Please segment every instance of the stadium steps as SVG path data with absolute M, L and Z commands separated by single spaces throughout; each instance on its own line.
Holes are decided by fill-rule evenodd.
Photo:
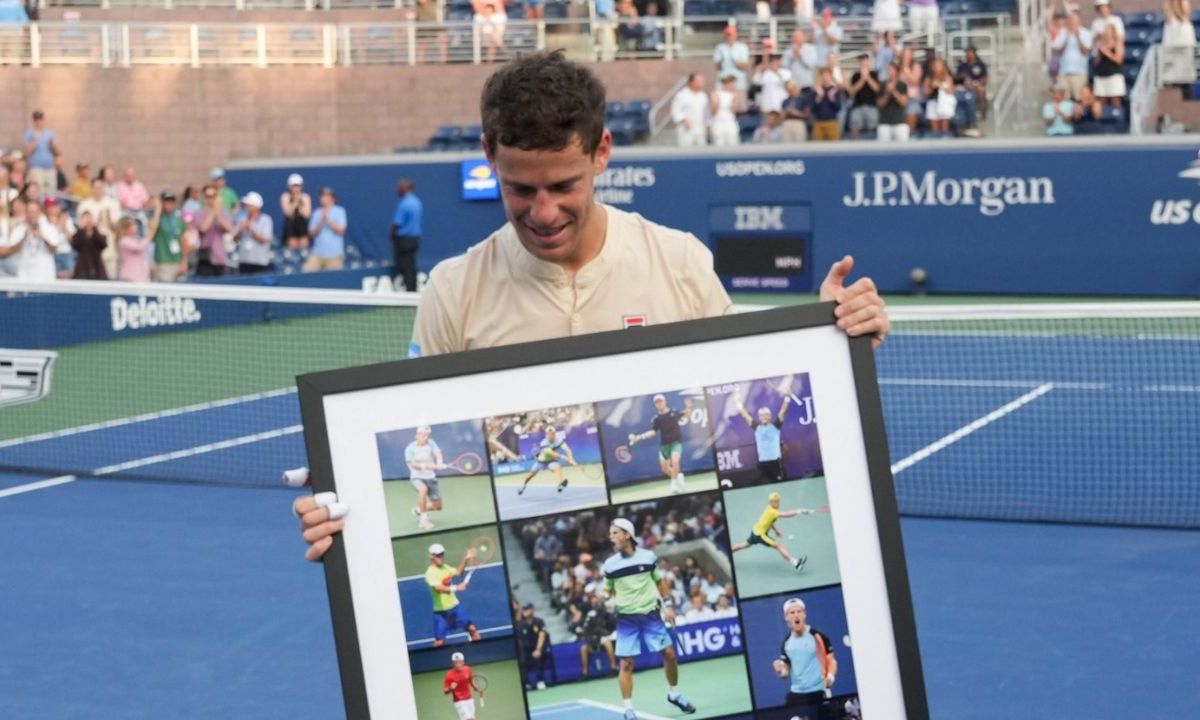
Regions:
M 522 546 L 520 538 L 513 529 L 513 524 L 502 524 L 503 542 L 508 550 L 505 554 L 509 582 L 514 594 L 522 604 L 532 602 L 535 608 L 535 614 L 544 620 L 552 642 L 559 643 L 572 641 L 574 637 L 565 618 L 551 608 L 549 597 L 537 581 L 536 570 L 531 561 L 527 560 L 521 550 Z

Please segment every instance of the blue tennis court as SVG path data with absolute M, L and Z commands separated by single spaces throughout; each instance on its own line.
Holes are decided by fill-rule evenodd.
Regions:
M 467 590 L 458 594 L 461 606 L 469 612 L 483 639 L 512 635 L 512 620 L 507 601 L 507 590 L 503 566 L 499 563 L 488 565 L 480 566 L 475 572 Z M 401 605 L 411 610 L 404 615 L 405 632 L 410 650 L 433 647 L 434 638 L 431 595 L 423 577 L 400 578 L 398 585 Z M 456 630 L 446 637 L 448 644 L 467 642 L 468 636 L 463 630 Z
M 1200 458 L 1193 430 L 1200 425 L 1200 341 L 1194 338 L 1025 336 L 1021 333 L 917 333 L 894 335 L 879 354 L 881 382 L 903 525 L 931 709 L 936 718 L 1084 717 L 1191 717 L 1199 706 L 1200 616 L 1193 609 L 1200 585 Z M 280 470 L 304 462 L 295 393 L 281 389 L 78 429 L 0 441 L 0 467 L 62 466 L 68 473 L 11 470 L 0 475 L 0 538 L 9 552 L 0 570 L 0 635 L 10 649 L 0 661 L 0 718 L 340 717 L 343 712 L 322 570 L 302 562 L 303 548 L 288 506 L 295 493 L 277 486 Z M 549 717 L 609 718 L 609 708 L 588 706 Z M 1045 363 L 1047 352 L 1088 358 L 1079 366 Z M 924 519 L 912 514 L 983 519 Z

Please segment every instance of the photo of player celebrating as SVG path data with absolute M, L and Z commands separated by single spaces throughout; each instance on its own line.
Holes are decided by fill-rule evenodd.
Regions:
M 713 433 L 717 472 L 722 488 L 734 488 L 818 476 L 823 473 L 817 422 L 808 373 L 800 373 L 781 377 L 751 380 L 706 388 L 708 409 L 713 421 Z
M 484 701 L 484 691 L 476 686 L 475 679 L 471 667 L 466 664 L 464 653 L 456 652 L 451 655 L 452 663 L 452 668 L 446 673 L 443 685 L 443 692 L 451 697 L 456 714 L 460 720 L 476 720 L 476 711 L 472 691 L 478 694 L 482 705 Z
M 440 647 L 445 645 L 447 635 L 453 630 L 458 629 L 464 630 L 472 642 L 479 641 L 481 637 L 466 608 L 462 605 L 456 593 L 468 590 L 470 579 L 465 577 L 455 584 L 454 578 L 463 577 L 466 566 L 475 556 L 475 548 L 468 548 L 457 568 L 447 565 L 445 561 L 446 548 L 441 543 L 434 543 L 428 549 L 430 564 L 425 574 L 425 580 L 432 597 L 434 638 L 432 647 Z
M 704 392 L 698 388 L 597 403 L 602 439 L 606 454 L 610 490 L 614 503 L 717 489 L 708 424 L 708 411 L 703 401 Z
M 806 605 L 802 599 L 795 597 L 784 602 L 782 611 L 790 632 L 782 639 L 779 657 L 771 664 L 777 676 L 788 681 L 789 689 L 785 705 L 796 710 L 797 714 L 805 713 L 814 718 L 828 714 L 823 711 L 827 701 L 832 695 L 831 689 L 835 682 L 838 665 L 834 646 L 828 636 L 807 624 Z
M 490 504 L 474 501 L 483 493 L 490 492 L 490 478 L 485 457 L 485 442 L 479 421 L 459 421 L 377 433 L 376 439 L 391 536 L 395 538 L 426 532 L 494 522 L 496 513 Z
M 745 538 L 731 547 L 739 597 L 748 598 L 841 583 L 826 482 L 824 478 L 811 478 L 726 491 L 724 497 L 732 538 Z M 780 557 L 799 572 L 781 572 Z M 776 552 L 755 551 L 754 546 Z
M 553 472 L 556 482 L 557 491 L 561 493 L 567 486 L 569 479 L 564 477 L 562 460 L 571 466 L 578 466 L 573 453 L 565 438 L 559 435 L 555 427 L 551 425 L 545 428 L 543 437 L 537 447 L 534 466 L 525 477 L 521 487 L 518 491 L 518 495 L 522 495 L 529 484 L 541 471 L 549 469 Z
M 768 504 L 746 541 L 734 544 L 732 548 L 733 554 L 758 544 L 775 550 L 797 571 L 802 570 L 807 560 L 807 556 L 803 555 L 792 556 L 780 540 L 784 534 L 775 525 L 778 520 L 803 515 L 812 514 L 817 511 L 810 509 L 803 509 L 784 511 L 780 510 L 781 496 L 779 492 L 773 492 L 768 495 Z M 772 538 L 772 532 L 776 537 Z
M 641 654 L 643 642 L 650 651 L 662 654 L 668 688 L 667 701 L 686 714 L 693 714 L 697 710 L 678 689 L 679 679 L 678 665 L 670 627 L 674 624 L 676 614 L 671 597 L 671 588 L 662 576 L 658 566 L 658 557 L 650 550 L 638 547 L 634 526 L 627 518 L 617 518 L 611 523 L 609 537 L 615 552 L 601 566 L 606 591 L 614 599 L 617 616 L 616 654 L 619 659 L 619 683 L 624 709 L 624 720 L 638 720 L 633 701 L 633 679 L 635 658 Z
M 483 424 L 488 434 L 488 446 L 493 462 L 493 481 L 498 512 L 501 519 L 508 520 L 598 506 L 607 502 L 598 431 L 595 421 L 594 406 L 585 404 L 540 409 L 485 418 Z M 547 472 L 552 482 L 544 481 Z

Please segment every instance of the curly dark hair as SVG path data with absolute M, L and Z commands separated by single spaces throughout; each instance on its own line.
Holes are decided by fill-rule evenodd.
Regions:
M 585 154 L 592 155 L 600 144 L 605 124 L 605 87 L 589 69 L 566 59 L 562 50 L 527 55 L 512 61 L 493 74 L 486 82 L 481 96 L 481 112 L 484 134 L 492 149 L 499 145 L 525 150 L 562 150 L 578 137 Z

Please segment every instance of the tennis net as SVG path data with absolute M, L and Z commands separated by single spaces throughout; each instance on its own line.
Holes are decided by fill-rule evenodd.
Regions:
M 1200 302 L 894 306 L 894 332 L 877 356 L 893 469 L 902 513 L 927 516 L 1186 527 L 1200 527 Z M 294 377 L 300 373 L 398 359 L 408 353 L 416 296 L 258 287 L 70 282 L 40 287 L 0 283 L 0 385 L 0 471 L 45 476 L 107 477 L 277 487 L 280 470 L 305 463 Z M 56 352 L 44 396 L 35 402 L 41 365 Z
M 305 463 L 295 384 L 297 374 L 403 358 L 407 352 L 415 309 L 415 296 L 404 294 L 375 296 L 361 292 L 200 284 L 135 284 L 74 281 L 43 286 L 1 283 L 0 374 L 8 367 L 0 413 L 0 470 L 19 473 L 129 478 L 276 487 L 282 469 Z

